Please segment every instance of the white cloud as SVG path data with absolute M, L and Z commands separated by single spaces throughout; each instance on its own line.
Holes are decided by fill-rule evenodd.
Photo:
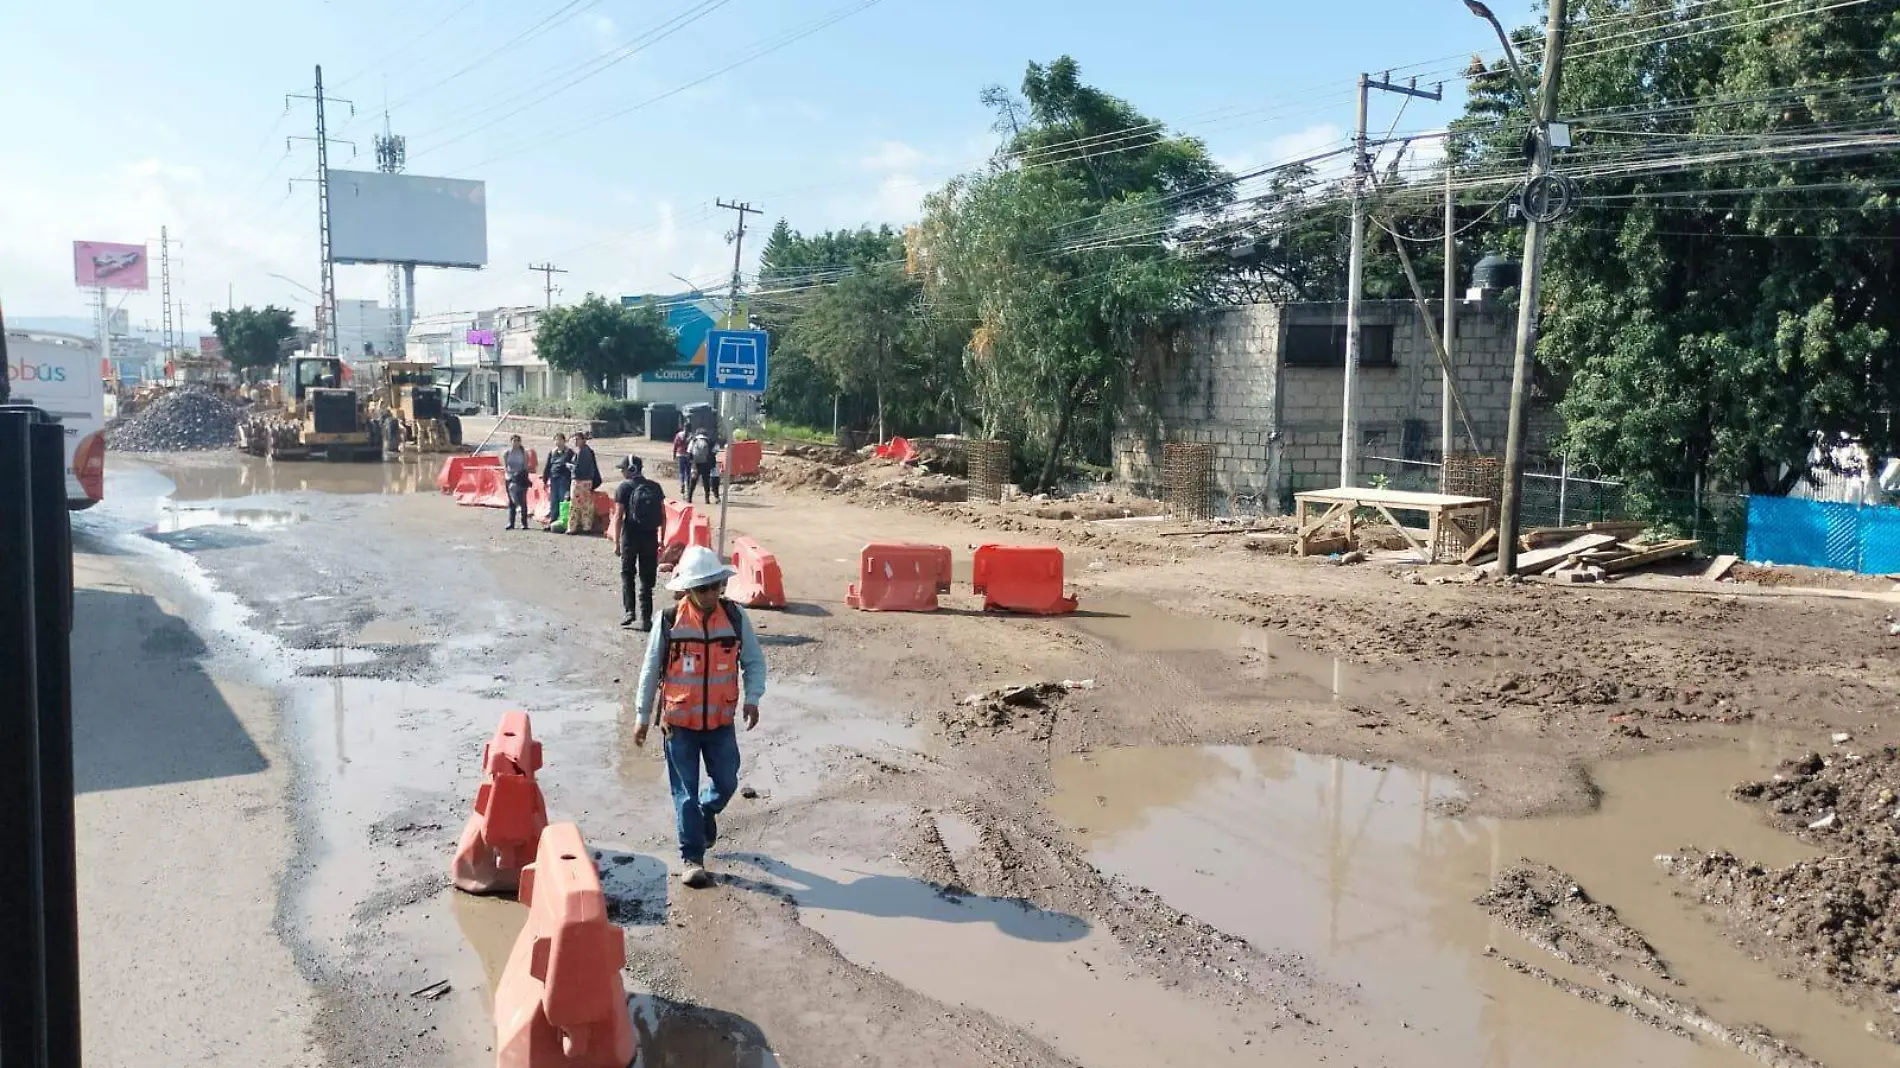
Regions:
M 879 143 L 873 151 L 861 160 L 861 166 L 871 171 L 913 173 L 925 164 L 929 158 L 924 152 L 902 141 L 890 140 Z
M 585 22 L 597 45 L 603 51 L 611 50 L 619 44 L 619 37 L 616 23 L 610 16 L 602 13 L 592 13 L 586 17 Z

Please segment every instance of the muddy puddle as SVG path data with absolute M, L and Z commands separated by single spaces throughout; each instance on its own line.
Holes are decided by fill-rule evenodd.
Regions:
M 1419 692 L 1436 681 L 1425 673 L 1379 670 L 1307 651 L 1290 634 L 1229 622 L 1207 616 L 1172 613 L 1143 598 L 1094 592 L 1084 600 L 1083 612 L 1072 618 L 1072 625 L 1124 652 L 1153 656 L 1204 679 L 1224 679 L 1237 697 L 1305 702 L 1366 701 L 1383 696 Z
M 908 877 L 896 863 L 793 854 L 769 857 L 732 853 L 724 858 L 737 884 L 757 883 L 789 895 L 799 906 L 799 921 L 825 938 L 846 958 L 944 1004 L 979 1010 L 1046 1041 L 1075 1063 L 1095 1068 L 1151 1068 L 1156 1065 L 1285 1064 L 1285 1044 L 1267 1041 L 1270 1026 L 1192 997 L 1128 968 L 1122 949 L 1108 929 L 1081 917 L 1039 909 L 1018 900 L 947 894 L 936 885 Z
M 1525 856 L 1560 868 L 1652 942 L 1682 985 L 1634 974 L 1626 976 L 1694 1004 L 1729 1027 L 1757 1023 L 1832 1068 L 1895 1063 L 1894 1049 L 1868 1035 L 1856 1014 L 1775 974 L 1734 947 L 1667 882 L 1654 858 L 1687 845 L 1721 848 L 1776 866 L 1809 854 L 1801 843 L 1766 827 L 1725 792 L 1773 764 L 1768 754 L 1731 749 L 1673 753 L 1606 765 L 1595 773 L 1604 795 L 1600 810 L 1587 816 L 1509 821 L 1446 818 L 1437 803 L 1459 796 L 1456 783 L 1424 772 L 1368 765 L 1274 748 L 1109 749 L 1057 762 L 1051 807 L 1100 868 L 1162 894 L 1171 904 L 1268 952 L 1295 951 L 1310 961 L 1318 979 L 1356 992 L 1374 1047 L 1409 1050 L 1398 1062 L 1414 1065 L 1585 1066 L 1614 1065 L 1711 1066 L 1761 1063 L 1711 1038 L 1689 1041 L 1508 970 L 1485 952 L 1488 946 L 1584 986 L 1601 986 L 1597 976 L 1568 968 L 1471 904 L 1497 873 Z
M 143 466 L 160 474 L 174 484 L 173 500 L 184 502 L 209 501 L 310 492 L 334 494 L 408 494 L 437 491 L 434 480 L 441 467 L 443 457 L 393 459 L 379 462 L 347 463 L 275 461 L 239 454 L 173 457 L 154 460 L 118 460 L 126 468 Z

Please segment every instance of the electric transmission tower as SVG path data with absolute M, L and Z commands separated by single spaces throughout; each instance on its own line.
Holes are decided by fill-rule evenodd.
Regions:
M 387 267 L 387 277 L 390 317 L 389 351 L 399 356 L 406 350 L 406 329 L 414 310 L 404 308 L 404 275 L 402 266 L 393 264 Z M 383 117 L 383 132 L 373 138 L 377 168 L 381 173 L 392 174 L 402 173 L 406 165 L 406 138 L 391 132 L 389 112 L 385 106 Z
M 315 137 L 287 137 L 287 151 L 292 140 L 314 140 L 317 150 L 317 174 L 320 250 L 321 305 L 317 310 L 317 329 L 323 341 L 325 355 L 331 358 L 339 357 L 334 272 L 331 250 L 328 149 L 330 141 L 326 131 L 326 105 L 332 103 L 346 104 L 354 117 L 354 102 L 324 95 L 321 66 L 316 65 L 313 94 L 286 94 L 287 111 L 292 100 L 305 99 L 314 101 Z M 338 143 L 350 145 L 354 158 L 356 146 L 354 142 L 338 140 Z

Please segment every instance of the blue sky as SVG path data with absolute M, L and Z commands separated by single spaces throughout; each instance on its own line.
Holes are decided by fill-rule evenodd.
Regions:
M 863 5 L 861 0 L 429 0 L 400 5 L 360 0 L 196 0 L 188 6 L 125 0 L 20 0 L 0 5 L 8 71 L 0 86 L 0 299 L 14 316 L 84 314 L 88 298 L 71 285 L 71 240 L 155 241 L 163 224 L 177 240 L 174 277 L 194 329 L 233 292 L 238 303 L 290 305 L 307 324 L 313 298 L 273 272 L 316 286 L 315 187 L 286 181 L 313 172 L 313 146 L 283 138 L 311 132 L 307 101 L 285 113 L 285 92 L 309 92 L 315 63 L 324 64 L 327 91 L 356 103 L 332 108 L 332 136 L 358 142 L 333 148 L 332 166 L 374 169 L 369 137 L 380 130 L 386 92 L 395 131 L 409 137 L 411 171 L 485 179 L 488 185 L 490 267 L 480 272 L 420 271 L 417 298 L 422 312 L 540 302 L 540 278 L 527 263 L 553 260 L 566 296 L 679 289 L 671 274 L 710 283 L 729 272 L 731 213 L 713 209 L 714 198 L 747 199 L 801 230 L 912 220 L 922 194 L 982 159 L 995 141 L 977 94 L 988 83 L 1019 84 L 1026 62 L 1075 55 L 1087 80 L 1207 143 L 1216 158 L 1236 167 L 1271 163 L 1346 135 L 1356 73 L 1417 65 L 1433 82 L 1463 54 L 1496 48 L 1493 33 L 1457 0 L 1186 0 L 1182 3 L 882 0 L 772 51 L 795 32 Z M 379 268 L 338 268 L 339 297 L 381 298 L 387 286 Z M 1407 130 L 1441 125 L 1456 107 L 1413 103 L 1401 120 Z M 134 324 L 159 319 L 156 275 L 152 292 L 126 298 Z M 1371 127 L 1382 133 L 1396 118 L 1397 98 L 1374 99 Z M 1529 0 L 1493 4 L 1507 25 L 1530 19 Z M 672 24 L 670 35 L 628 55 L 647 34 Z

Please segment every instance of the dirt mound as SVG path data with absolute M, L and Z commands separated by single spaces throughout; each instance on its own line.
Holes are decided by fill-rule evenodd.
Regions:
M 866 501 L 906 498 L 930 504 L 965 502 L 968 495 L 966 480 L 947 475 L 930 473 L 886 461 L 850 462 L 842 465 L 792 454 L 789 450 L 762 467 L 761 479 L 784 489 L 831 492 Z
M 107 424 L 105 431 L 108 448 L 125 452 L 154 452 L 208 450 L 231 447 L 236 439 L 236 425 L 241 409 L 204 387 L 186 386 L 160 396 L 137 412 Z
M 1611 968 L 1627 961 L 1668 979 L 1668 968 L 1652 946 L 1637 932 L 1622 921 L 1613 908 L 1594 900 L 1568 875 L 1547 865 L 1525 860 L 1499 874 L 1490 889 L 1475 902 L 1488 913 L 1529 937 L 1532 941 L 1595 968 Z
M 1729 853 L 1688 850 L 1662 860 L 1668 871 L 1691 888 L 1753 952 L 1829 987 L 1847 1002 L 1875 1009 L 1889 1009 L 1890 992 L 1900 986 L 1900 830 L 1894 825 L 1900 814 L 1900 753 L 1888 748 L 1862 758 L 1844 751 L 1827 758 L 1815 753 L 1785 765 L 1772 780 L 1738 785 L 1733 796 L 1763 805 L 1771 822 L 1826 849 L 1828 855 L 1774 870 Z M 1900 1041 L 1900 1031 L 1883 1023 L 1879 1031 L 1891 1041 Z
M 1050 736 L 1058 707 L 1073 692 L 1090 688 L 1090 683 L 1065 680 L 1061 682 L 1048 681 L 1007 686 L 979 694 L 972 694 L 939 714 L 947 733 L 954 738 L 961 738 L 972 732 L 1000 733 L 1006 731 L 1024 731 L 1035 741 L 1046 741 Z

